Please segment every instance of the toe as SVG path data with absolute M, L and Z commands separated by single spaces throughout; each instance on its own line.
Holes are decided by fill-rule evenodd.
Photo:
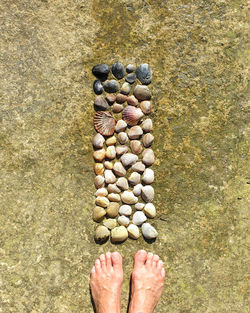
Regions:
M 160 272 L 163 267 L 163 263 L 162 260 L 159 260 L 158 265 L 157 263 L 157 268 Z
M 150 252 L 147 254 L 146 266 L 151 267 L 152 265 L 153 254 Z
M 111 259 L 111 253 L 109 252 L 107 252 L 105 256 L 106 257 L 106 261 L 107 269 L 110 270 L 111 270 L 112 266 Z
M 165 269 L 163 267 L 161 270 L 161 275 L 164 280 L 165 277 Z
M 102 269 L 106 269 L 106 259 L 104 254 L 101 254 L 99 258 L 100 259 L 101 267 Z
M 113 252 L 111 256 L 112 264 L 115 271 L 122 271 L 122 259 L 121 255 L 117 252 Z
M 156 268 L 159 260 L 160 259 L 158 255 L 154 255 L 152 261 L 152 265 L 155 269 Z
M 95 276 L 96 271 L 95 270 L 95 266 L 93 266 L 91 270 L 91 278 L 92 280 Z
M 101 264 L 99 259 L 98 258 L 95 262 L 95 272 L 97 273 L 101 271 Z
M 144 265 L 147 258 L 147 252 L 144 250 L 140 250 L 135 254 L 134 261 L 134 266 L 135 268 L 140 267 Z

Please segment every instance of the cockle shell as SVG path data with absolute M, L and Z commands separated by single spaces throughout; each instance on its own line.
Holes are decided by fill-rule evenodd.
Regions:
M 113 135 L 115 128 L 116 122 L 113 116 L 110 112 L 102 111 L 97 111 L 94 117 L 94 125 L 97 132 L 105 136 L 109 136 Z
M 122 117 L 123 119 L 128 125 L 133 126 L 137 124 L 144 115 L 141 109 L 139 108 L 133 107 L 135 106 L 128 105 L 124 110 L 122 114 Z

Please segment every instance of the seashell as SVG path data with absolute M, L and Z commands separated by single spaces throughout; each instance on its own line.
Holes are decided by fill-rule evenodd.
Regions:
M 154 203 L 147 203 L 144 208 L 144 211 L 147 217 L 152 218 L 154 218 L 156 215 L 156 209 L 154 205 L 152 204 Z
M 92 71 L 93 75 L 94 75 L 101 80 L 104 81 L 107 77 L 109 73 L 109 69 L 110 70 L 108 65 L 106 64 L 97 64 L 99 65 L 95 65 L 92 69 Z
M 126 72 L 128 73 L 132 73 L 135 69 L 134 65 L 132 64 L 128 64 L 126 68 Z
M 113 106 L 112 111 L 115 113 L 120 113 L 123 109 L 124 108 L 122 104 L 115 103 Z
M 152 134 L 148 133 L 144 135 L 143 134 L 142 140 L 144 147 L 148 148 L 149 147 L 151 146 L 154 140 L 154 136 Z
M 154 171 L 152 169 L 148 168 L 144 171 L 142 178 L 142 182 L 146 184 L 151 184 L 154 180 Z
M 147 219 L 146 215 L 141 211 L 136 211 L 133 216 L 132 220 L 133 224 L 138 225 L 140 225 L 144 223 Z
M 105 157 L 105 152 L 106 152 L 104 148 L 96 150 L 95 150 L 93 154 L 93 157 L 96 161 L 101 162 L 102 162 L 102 161 Z
M 115 136 L 111 136 L 113 137 L 109 137 L 106 141 L 106 146 L 108 146 L 115 145 L 117 141 Z
M 118 135 L 118 140 L 120 143 L 121 144 L 125 144 L 128 140 L 128 135 L 124 132 L 120 132 Z
M 115 102 L 116 98 L 116 95 L 114 94 L 107 94 L 106 97 L 106 99 L 109 104 L 110 105 L 111 105 Z
M 135 185 L 139 184 L 140 183 L 141 175 L 137 172 L 132 172 L 128 179 L 129 183 L 134 186 Z
M 102 175 L 104 172 L 104 165 L 101 163 L 95 163 L 94 166 L 94 170 L 96 175 Z
M 115 77 L 116 78 L 119 80 L 123 78 L 125 75 L 125 70 L 122 64 L 117 62 L 118 63 L 114 63 L 112 66 L 112 73 Z
M 152 96 L 151 92 L 147 86 L 143 85 L 137 85 L 134 89 L 134 96 L 139 100 L 150 100 L 151 96 Z
M 116 156 L 116 151 L 115 146 L 108 146 L 106 151 L 105 156 L 109 159 L 114 159 Z
M 152 71 L 150 69 L 148 64 L 146 62 L 145 64 L 141 64 L 137 67 L 136 72 L 136 76 L 140 81 L 143 84 L 147 85 L 151 83 L 152 79 Z
M 134 204 L 138 202 L 138 198 L 135 196 L 134 196 L 133 192 L 129 191 L 123 191 L 125 192 L 121 193 L 121 198 L 122 202 L 124 202 L 126 204 Z
M 143 113 L 146 114 L 150 114 L 152 111 L 152 105 L 150 101 L 141 101 L 140 103 L 140 107 Z
M 118 93 L 116 97 L 116 102 L 120 104 L 125 103 L 123 102 L 127 101 L 127 96 L 121 93 Z
M 137 108 L 133 106 L 130 105 L 126 107 L 123 112 L 122 115 L 123 120 L 129 125 L 132 126 L 136 125 L 141 119 L 144 115 L 140 108 Z
M 118 217 L 118 222 L 119 224 L 124 226 L 128 226 L 130 221 L 129 218 L 123 215 Z
M 95 109 L 97 110 L 101 110 L 103 111 L 109 109 L 109 107 L 108 103 L 104 97 L 100 95 L 101 96 L 97 96 L 94 102 Z
M 126 227 L 122 226 L 118 226 L 120 227 L 115 227 L 115 228 L 111 230 L 111 241 L 114 243 L 118 242 L 122 242 L 126 240 L 128 237 L 128 233 Z
M 132 153 L 137 154 L 137 155 L 140 154 L 143 148 L 141 142 L 138 140 L 132 140 L 130 144 L 130 146 Z
M 136 107 L 138 104 L 138 99 L 133 95 L 132 95 L 127 98 L 127 102 L 128 104 Z
M 127 228 L 128 234 L 130 238 L 134 239 L 138 239 L 140 236 L 140 232 L 138 226 L 134 225 L 135 224 L 130 224 Z
M 111 193 L 120 193 L 121 191 L 117 186 L 116 184 L 108 184 L 107 189 L 108 192 Z
M 140 196 L 141 195 L 141 191 L 143 186 L 142 184 L 136 184 L 133 189 L 133 192 L 135 196 Z
M 142 232 L 143 236 L 147 239 L 154 239 L 158 236 L 158 232 L 156 230 L 152 225 L 148 223 L 144 223 L 142 226 Z
M 121 215 L 130 216 L 132 213 L 132 209 L 130 205 L 122 205 L 119 210 L 119 214 Z
M 122 132 L 126 129 L 127 125 L 127 123 L 123 120 L 122 119 L 118 121 L 116 125 L 115 130 L 117 133 Z
M 103 148 L 103 145 L 105 141 L 104 137 L 99 133 L 97 133 L 93 138 L 92 143 L 94 148 L 98 149 Z
M 101 221 L 106 214 L 106 210 L 103 207 L 97 206 L 93 209 L 92 217 L 94 221 L 99 222 Z
M 123 165 L 123 166 L 128 167 L 126 166 L 130 166 L 137 162 L 138 158 L 138 156 L 134 154 L 130 153 L 126 153 L 122 155 L 120 159 Z
M 126 170 L 122 164 L 121 162 L 117 161 L 116 163 L 115 161 L 113 168 L 113 172 L 118 176 L 125 176 L 126 174 Z
M 128 147 L 125 145 L 118 145 L 120 146 L 116 146 L 116 152 L 117 156 L 120 156 L 128 152 Z
M 103 176 L 99 175 L 97 175 L 94 180 L 95 187 L 98 189 L 104 187 L 105 180 Z
M 109 201 L 114 202 L 120 202 L 121 199 L 119 194 L 115 193 L 110 193 L 108 196 Z
M 118 202 L 110 202 L 106 210 L 106 212 L 107 216 L 113 218 L 117 216 L 118 214 L 119 208 L 120 206 Z
M 134 171 L 139 172 L 144 172 L 145 168 L 145 165 L 140 161 L 141 162 L 137 162 L 133 165 L 132 165 L 131 169 Z
M 138 210 L 143 210 L 143 209 L 145 205 L 144 203 L 139 203 L 139 202 L 135 204 L 135 209 Z
M 109 161 L 105 161 L 104 163 L 104 167 L 107 169 L 112 170 L 113 168 L 113 163 Z
M 108 218 L 110 219 L 106 219 L 103 223 L 104 226 L 111 230 L 112 229 L 116 227 L 117 226 L 117 222 L 116 219 Z
M 95 80 L 93 84 L 93 88 L 94 92 L 98 95 L 102 94 L 103 90 L 103 88 L 102 84 L 100 80 Z
M 99 196 L 104 196 L 104 197 L 108 195 L 108 192 L 106 188 L 102 187 L 103 188 L 99 188 L 96 192 L 95 194 L 97 198 Z
M 136 126 L 131 127 L 128 132 L 128 137 L 131 139 L 138 139 L 143 133 L 142 128 L 140 126 L 136 125 Z
M 128 95 L 131 89 L 131 87 L 129 83 L 127 82 L 123 83 L 123 84 L 121 88 L 120 92 L 125 95 Z
M 109 112 L 101 111 L 99 111 L 95 113 L 94 120 L 94 124 L 96 131 L 105 136 L 109 136 L 113 135 L 115 128 L 116 122 L 111 113 Z
M 103 84 L 104 88 L 104 90 L 108 93 L 114 93 L 118 91 L 120 87 L 119 83 L 115 80 L 109 80 L 107 81 Z
M 153 127 L 152 121 L 149 117 L 148 119 L 144 120 L 141 126 L 144 132 L 146 133 L 151 131 Z
M 148 185 L 144 186 L 143 186 L 141 194 L 142 198 L 145 202 L 152 202 L 154 198 L 154 188 L 152 186 Z
M 105 170 L 104 172 L 104 176 L 106 184 L 110 184 L 115 183 L 117 179 L 116 178 L 112 171 L 113 170 Z
M 149 148 L 148 148 L 144 150 L 142 154 L 142 162 L 146 165 L 150 166 L 151 165 L 155 162 L 155 158 L 153 150 Z
M 104 208 L 108 207 L 109 203 L 109 202 L 108 198 L 102 196 L 98 196 L 95 201 L 95 203 L 97 206 L 104 207 Z
M 110 236 L 110 232 L 107 227 L 106 227 L 102 225 L 101 225 L 97 227 L 95 233 L 95 240 L 98 242 L 102 242 L 106 241 L 109 237 Z
M 116 186 L 122 190 L 127 190 L 129 188 L 128 181 L 125 177 L 122 177 L 118 178 L 118 179 L 116 183 Z

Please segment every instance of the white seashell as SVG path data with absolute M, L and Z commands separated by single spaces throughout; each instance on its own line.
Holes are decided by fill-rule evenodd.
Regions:
M 113 172 L 118 176 L 125 176 L 126 174 L 126 170 L 122 164 L 121 162 L 117 161 L 116 163 L 115 161 L 113 168 Z
M 129 183 L 134 186 L 135 185 L 139 184 L 140 183 L 141 175 L 137 172 L 132 172 L 128 179 Z
M 109 203 L 109 201 L 106 197 L 100 196 L 98 196 L 95 201 L 95 203 L 97 206 L 104 207 L 104 208 L 108 207 Z
M 128 137 L 131 139 L 138 139 L 143 133 L 142 128 L 140 126 L 136 125 L 136 126 L 131 127 L 128 132 Z
M 114 159 L 116 156 L 116 151 L 115 146 L 111 146 L 107 147 L 107 148 L 105 156 L 109 159 Z
M 120 202 L 121 198 L 120 200 L 120 195 L 117 193 L 110 193 L 108 196 L 109 201 L 114 202 Z
M 130 166 L 137 162 L 138 158 L 138 156 L 134 154 L 130 153 L 126 153 L 122 155 L 120 159 L 122 163 L 125 167 Z
M 122 201 L 126 204 L 134 204 L 138 202 L 138 198 L 134 196 L 133 192 L 129 191 L 124 191 L 121 195 L 121 197 Z
M 151 184 L 154 180 L 154 171 L 152 169 L 148 168 L 144 171 L 142 178 L 142 182 L 146 184 Z
M 143 210 L 143 209 L 145 205 L 144 203 L 139 203 L 139 202 L 135 204 L 135 209 L 138 210 Z
M 130 205 L 122 205 L 119 210 L 119 214 L 121 215 L 130 216 L 132 213 L 132 209 Z
M 128 82 L 124 82 L 126 83 L 123 83 L 122 88 L 121 86 L 120 92 L 123 94 L 128 95 L 131 89 L 131 87 L 129 83 Z
M 132 165 L 131 169 L 134 171 L 139 172 L 144 172 L 145 168 L 145 165 L 141 162 L 137 162 L 133 165 Z
M 96 131 L 105 136 L 109 136 L 113 135 L 115 128 L 116 122 L 113 116 L 110 112 L 102 111 L 97 111 L 94 117 L 94 126 L 96 130 Z
M 110 184 L 115 183 L 117 179 L 116 178 L 112 171 L 113 170 L 105 170 L 104 172 L 104 176 L 106 184 Z
M 124 132 L 120 132 L 118 135 L 118 141 L 121 142 L 119 143 L 123 145 L 124 144 L 128 141 L 128 137 L 126 133 Z
M 138 239 L 140 236 L 140 232 L 138 226 L 134 225 L 135 224 L 130 224 L 127 228 L 128 233 L 130 238 L 134 239 Z
M 142 162 L 146 165 L 150 166 L 151 165 L 155 162 L 155 158 L 153 150 L 149 148 L 148 148 L 144 150 L 142 154 Z
M 153 239 L 157 237 L 158 236 L 158 232 L 156 230 L 152 225 L 148 223 L 144 223 L 142 226 L 142 232 L 143 236 L 147 239 Z
M 133 191 L 134 195 L 136 196 L 140 196 L 141 195 L 141 191 L 143 186 L 142 184 L 138 184 L 134 186 Z
M 105 141 L 104 137 L 99 133 L 97 133 L 93 138 L 92 143 L 94 147 L 94 148 L 99 149 L 103 148 L 103 145 Z
M 152 202 L 154 198 L 154 188 L 152 186 L 148 185 L 144 186 L 143 186 L 141 194 L 142 198 L 145 202 Z
M 129 105 L 123 110 L 122 117 L 123 119 L 128 125 L 133 126 L 137 124 L 141 119 L 144 115 L 140 108 L 137 108 L 133 106 Z
M 152 204 L 154 203 L 147 203 L 144 208 L 144 211 L 147 217 L 152 218 L 154 218 L 156 215 L 156 209 L 154 205 Z
M 99 175 L 97 175 L 94 180 L 95 187 L 98 189 L 104 187 L 105 180 L 103 176 Z
M 148 133 L 144 135 L 143 134 L 142 140 L 144 147 L 148 148 L 149 147 L 151 146 L 154 140 L 154 136 L 152 134 Z
M 130 221 L 129 218 L 123 215 L 118 217 L 118 222 L 119 224 L 124 226 L 128 226 Z
M 99 196 L 104 196 L 104 197 L 108 195 L 108 193 L 107 189 L 103 187 L 104 188 L 100 188 L 96 191 L 95 195 L 98 197 Z
M 149 132 L 151 131 L 153 127 L 152 121 L 149 117 L 148 119 L 144 120 L 142 124 L 142 128 L 145 133 Z
M 144 223 L 147 219 L 147 218 L 143 212 L 141 211 L 136 211 L 133 216 L 132 220 L 133 224 L 138 225 L 140 225 Z
M 123 109 L 124 108 L 122 104 L 115 103 L 113 106 L 112 111 L 115 113 L 120 113 Z
M 120 156 L 128 152 L 128 147 L 125 145 L 118 145 L 120 146 L 116 146 L 116 152 L 117 156 Z
M 152 111 L 152 105 L 150 101 L 141 101 L 140 103 L 140 107 L 143 113 L 146 114 L 150 114 Z
M 122 190 L 127 190 L 129 188 L 128 181 L 125 177 L 122 177 L 118 178 L 118 179 L 116 183 L 117 187 L 121 189 Z
M 130 144 L 130 146 L 132 153 L 137 154 L 137 155 L 140 154 L 143 148 L 141 142 L 138 140 L 132 140 Z
M 122 119 L 118 121 L 116 125 L 115 130 L 117 133 L 121 132 L 125 130 L 127 126 L 127 123 L 123 120 Z
M 105 161 L 104 164 L 104 165 L 106 169 L 111 169 L 109 170 L 113 169 L 113 163 L 109 161 Z
M 115 145 L 117 141 L 115 136 L 111 136 L 113 137 L 109 137 L 106 141 L 106 146 L 110 146 Z
M 120 193 L 121 191 L 117 186 L 116 184 L 108 184 L 107 189 L 108 192 L 111 193 Z

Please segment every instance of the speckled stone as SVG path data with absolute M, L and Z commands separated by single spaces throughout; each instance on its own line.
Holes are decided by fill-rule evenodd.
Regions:
M 108 80 L 110 81 L 106 81 L 103 86 L 104 86 L 104 90 L 109 93 L 114 93 L 118 91 L 120 87 L 119 83 L 115 80 Z
M 97 227 L 95 233 L 95 240 L 99 242 L 103 242 L 107 240 L 109 238 L 110 234 L 110 232 L 107 227 L 106 227 L 102 225 L 101 225 Z

